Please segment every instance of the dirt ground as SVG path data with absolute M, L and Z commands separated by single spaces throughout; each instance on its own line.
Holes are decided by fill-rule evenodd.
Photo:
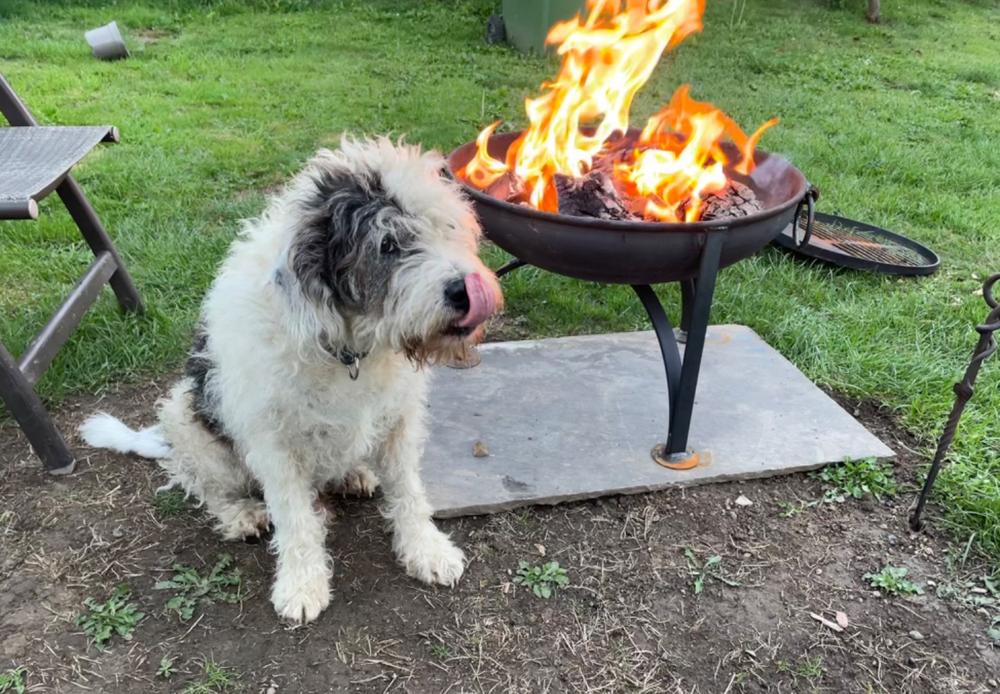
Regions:
M 274 561 L 265 544 L 225 543 L 214 535 L 200 509 L 172 506 L 154 498 L 162 477 L 153 463 L 82 449 L 77 473 L 61 480 L 45 476 L 14 426 L 0 428 L 0 672 L 22 665 L 29 692 L 525 692 L 985 692 L 998 690 L 1000 651 L 986 634 L 997 607 L 984 608 L 984 568 L 934 528 L 921 535 L 909 534 L 905 520 L 919 460 L 913 444 L 882 412 L 849 403 L 858 416 L 901 454 L 896 473 L 903 492 L 894 499 L 811 504 L 823 496 L 823 483 L 804 474 L 764 481 L 723 484 L 441 522 L 471 559 L 466 575 L 455 590 L 426 588 L 410 579 L 395 565 L 376 500 L 339 500 L 328 546 L 336 562 L 332 604 L 314 625 L 292 629 L 278 622 L 267 599 Z M 199 602 L 187 622 L 164 610 L 171 591 L 153 589 L 179 561 L 205 573 L 227 552 L 242 575 L 241 600 Z M 76 621 L 88 596 L 102 602 L 123 582 L 145 616 L 128 641 L 115 636 L 104 651 L 91 646 Z M 98 406 L 136 423 L 148 423 L 152 404 L 168 382 L 163 380 L 101 398 L 84 398 L 64 404 L 58 418 L 65 432 Z M 567 570 L 570 584 L 545 601 L 511 580 L 521 560 L 538 564 L 555 559 Z M 862 578 L 887 564 L 906 567 L 925 593 L 909 597 L 883 597 Z M 697 568 L 715 554 L 721 558 L 696 595 Z M 169 678 L 157 674 L 164 657 L 173 662 Z M 848 627 L 836 632 L 836 612 L 844 612 Z M 742 494 L 752 505 L 735 503 Z

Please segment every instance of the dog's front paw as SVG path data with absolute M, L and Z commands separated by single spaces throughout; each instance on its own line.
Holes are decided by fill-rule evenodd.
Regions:
M 379 481 L 376 475 L 372 471 L 365 467 L 358 467 L 348 472 L 340 482 L 333 487 L 335 491 L 345 496 L 373 497 L 379 485 Z
M 296 624 L 308 623 L 315 620 L 324 609 L 329 605 L 330 599 L 329 581 L 325 575 L 315 574 L 303 577 L 292 575 L 287 572 L 279 572 L 272 591 L 271 600 L 278 615 L 283 619 Z
M 241 499 L 224 505 L 216 514 L 217 521 L 216 526 L 217 531 L 227 540 L 238 540 L 260 538 L 268 533 L 270 522 L 266 507 L 264 502 L 251 499 Z
M 397 547 L 397 553 L 408 575 L 425 583 L 454 586 L 462 576 L 465 566 L 465 555 L 447 536 L 431 524 L 428 528 L 401 541 Z

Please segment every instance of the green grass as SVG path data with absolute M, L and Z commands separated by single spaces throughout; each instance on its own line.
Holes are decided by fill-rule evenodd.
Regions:
M 818 656 L 811 658 L 805 658 L 800 662 L 796 664 L 790 663 L 786 661 L 778 661 L 776 669 L 780 673 L 787 673 L 792 675 L 796 679 L 801 678 L 807 680 L 811 685 L 815 685 L 818 681 L 822 679 L 826 672 L 821 658 Z
M 442 643 L 434 643 L 429 645 L 429 651 L 434 658 L 440 660 L 446 660 L 451 657 L 452 653 L 450 647 Z
M 99 603 L 92 598 L 85 598 L 84 603 L 84 611 L 78 616 L 77 623 L 97 648 L 103 650 L 114 636 L 118 636 L 127 641 L 131 640 L 136 627 L 144 617 L 135 604 L 129 601 L 131 591 L 127 585 L 119 585 L 105 603 Z
M 262 190 L 285 179 L 317 145 L 332 144 L 343 130 L 403 134 L 430 147 L 450 149 L 496 118 L 523 125 L 522 99 L 554 71 L 551 60 L 483 44 L 483 24 L 494 2 L 445 0 L 436 3 L 284 0 L 136 2 L 105 8 L 97 2 L 7 0 L 0 8 L 0 66 L 44 123 L 112 122 L 122 128 L 123 144 L 95 152 L 79 169 L 79 178 L 120 245 L 151 308 L 143 318 L 120 317 L 108 296 L 87 319 L 40 386 L 50 399 L 176 369 L 183 357 L 204 291 L 241 218 L 261 210 Z M 933 278 L 916 280 L 880 277 L 804 264 L 770 249 L 722 275 L 713 320 L 748 324 L 819 383 L 845 393 L 886 403 L 928 444 L 938 434 L 976 337 L 971 327 L 986 314 L 976 290 L 988 273 L 1000 270 L 1000 60 L 1000 9 L 994 0 L 886 2 L 884 26 L 866 25 L 859 2 L 711 0 L 703 31 L 666 58 L 638 99 L 635 117 L 642 120 L 664 102 L 679 82 L 692 82 L 694 97 L 717 102 L 749 130 L 773 114 L 783 119 L 762 144 L 794 161 L 823 192 L 820 209 L 869 221 L 922 240 L 941 253 L 944 268 Z M 40 223 L 0 223 L 0 338 L 18 353 L 85 267 L 89 255 L 54 200 L 45 205 Z M 937 490 L 951 528 L 1000 556 L 1000 367 L 988 363 Z M 505 280 L 508 310 L 524 333 L 539 336 L 644 328 L 647 320 L 627 288 L 586 284 L 526 268 Z M 114 16 L 127 31 L 134 57 L 106 64 L 89 58 L 79 32 Z M 485 256 L 496 265 L 503 255 L 493 248 Z
M 182 694 L 211 694 L 234 691 L 238 691 L 240 678 L 234 669 L 219 665 L 210 659 L 203 664 L 200 680 L 193 682 L 183 689 Z
M 186 512 L 189 508 L 187 497 L 184 491 L 180 489 L 169 489 L 157 493 L 153 499 L 153 506 L 158 516 L 163 519 L 178 516 Z
M 908 568 L 887 565 L 877 572 L 865 574 L 864 578 L 872 586 L 884 594 L 892 596 L 923 594 L 923 589 L 919 586 L 906 578 L 908 572 Z

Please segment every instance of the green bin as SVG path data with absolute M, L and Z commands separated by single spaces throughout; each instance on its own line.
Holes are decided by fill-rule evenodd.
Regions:
M 586 0 L 503 0 L 502 11 L 507 38 L 515 47 L 524 52 L 541 52 L 545 50 L 545 37 L 554 22 L 568 19 L 585 9 Z

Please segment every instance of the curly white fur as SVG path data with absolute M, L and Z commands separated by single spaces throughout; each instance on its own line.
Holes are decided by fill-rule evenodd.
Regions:
M 196 356 L 212 368 L 201 385 L 191 374 L 179 381 L 159 407 L 159 430 L 170 446 L 154 447 L 149 436 L 129 435 L 106 417 L 86 422 L 82 430 L 90 443 L 159 458 L 171 481 L 202 501 L 227 539 L 252 535 L 273 522 L 277 569 L 271 598 L 278 615 L 293 621 L 313 621 L 330 601 L 331 560 L 325 548 L 326 523 L 316 495 L 329 482 L 343 480 L 368 492 L 381 481 L 396 556 L 409 574 L 427 583 L 454 585 L 463 573 L 465 556 L 433 523 L 418 471 L 425 435 L 427 375 L 422 366 L 428 355 L 448 352 L 470 337 L 453 331 L 457 311 L 445 301 L 444 286 L 458 278 L 478 272 L 500 300 L 496 280 L 475 255 L 479 229 L 469 205 L 452 181 L 441 177 L 442 158 L 384 140 L 344 141 L 338 151 L 322 150 L 271 204 L 261 218 L 245 223 L 203 305 L 203 329 L 208 341 Z M 304 234 L 323 234 L 311 221 L 324 180 L 366 182 L 358 194 L 388 201 L 368 217 L 344 217 L 354 222 L 359 262 L 384 263 L 385 238 L 391 235 L 406 247 L 389 271 L 373 270 L 366 275 L 345 275 L 339 291 L 377 294 L 363 310 L 345 310 L 337 302 L 337 285 L 307 286 L 310 274 L 302 272 Z M 336 356 L 336 347 L 363 355 L 357 380 Z M 224 433 L 212 430 L 198 414 L 205 401 Z M 361 286 L 366 276 L 381 288 Z M 335 208 L 345 215 L 356 207 Z

